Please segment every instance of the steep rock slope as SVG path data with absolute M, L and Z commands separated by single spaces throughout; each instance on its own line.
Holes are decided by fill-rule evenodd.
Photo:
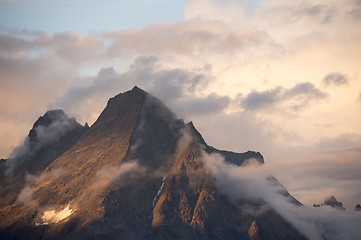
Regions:
M 120 94 L 109 100 L 107 106 L 96 121 L 71 148 L 49 165 L 31 188 L 32 197 L 35 204 L 32 206 L 16 201 L 6 208 L 1 210 L 0 237 L 6 239 L 231 239 L 305 239 L 294 228 L 277 214 L 267 203 L 257 204 L 252 207 L 266 209 L 255 215 L 242 208 L 242 203 L 233 203 L 217 189 L 214 178 L 202 162 L 202 154 L 217 153 L 223 155 L 227 162 L 240 166 L 252 158 L 261 164 L 264 162 L 261 153 L 249 152 L 242 154 L 218 150 L 207 145 L 192 123 L 186 124 L 178 118 L 157 99 L 135 86 L 131 91 Z

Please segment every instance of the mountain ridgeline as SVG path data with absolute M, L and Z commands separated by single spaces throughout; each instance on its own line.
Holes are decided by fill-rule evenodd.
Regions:
M 203 154 L 219 154 L 230 164 L 241 166 L 251 161 L 261 164 L 265 161 L 260 153 L 251 151 L 240 153 L 219 150 L 207 144 L 191 122 L 187 123 L 177 117 L 159 100 L 135 86 L 132 90 L 118 95 L 109 100 L 106 107 L 92 126 L 82 126 L 73 119 L 68 118 L 61 110 L 49 111 L 35 123 L 18 155 L 0 162 L 0 177 L 2 181 L 0 213 L 0 239 L 249 239 L 307 239 L 285 220 L 266 202 L 253 204 L 252 208 L 259 211 L 248 211 L 241 202 L 233 202 L 217 188 L 216 179 L 202 161 Z M 285 190 L 281 192 L 295 204 L 300 204 Z M 273 184 L 279 184 L 276 178 L 272 178 Z

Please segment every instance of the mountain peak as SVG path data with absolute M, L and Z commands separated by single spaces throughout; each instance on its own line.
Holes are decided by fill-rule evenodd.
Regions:
M 44 115 L 39 117 L 38 119 L 34 124 L 32 129 L 29 134 L 29 137 L 35 137 L 35 133 L 34 129 L 35 129 L 39 126 L 48 126 L 52 123 L 58 120 L 66 119 L 70 119 L 65 113 L 63 110 L 59 109 L 54 109 L 56 110 L 48 110 Z
M 43 239 L 101 239 L 105 238 L 138 239 L 248 239 L 250 234 L 255 240 L 258 233 L 268 239 L 304 239 L 301 234 L 272 210 L 264 212 L 261 216 L 254 216 L 235 205 L 218 189 L 214 178 L 203 162 L 203 153 L 217 153 L 223 156 L 226 162 L 241 166 L 251 158 L 263 164 L 263 156 L 258 152 L 237 153 L 219 150 L 208 146 L 191 121 L 186 124 L 180 119 L 159 100 L 136 86 L 131 90 L 117 95 L 109 99 L 107 105 L 94 124 L 61 153 L 54 161 L 47 162 L 48 155 L 44 155 L 52 146 L 57 147 L 61 141 L 45 141 L 48 144 L 34 155 L 38 161 L 29 161 L 29 167 L 37 163 L 36 169 L 42 169 L 43 176 L 37 179 L 33 186 L 28 186 L 22 193 L 22 198 L 12 198 L 12 207 L 0 208 L 1 214 L 7 217 L 0 219 L 0 238 L 27 239 L 36 239 L 39 235 Z M 57 110 L 48 113 L 39 119 L 36 132 L 42 133 L 46 140 L 44 133 L 53 133 L 53 123 L 49 123 L 49 129 L 42 126 L 53 116 L 66 116 L 62 111 Z M 49 214 L 62 217 L 58 219 L 49 218 Z
M 67 132 L 75 128 L 83 128 L 74 118 L 70 118 L 66 115 L 64 111 L 60 109 L 55 110 L 51 110 L 47 111 L 44 115 L 39 117 L 37 121 L 34 123 L 33 127 L 29 132 L 28 137 L 31 145 L 40 143 L 42 144 L 48 142 L 58 138 Z
M 145 92 L 144 90 L 135 85 L 132 89 L 132 90 L 129 91 Z
M 122 96 L 126 95 L 135 97 L 136 96 L 144 96 L 148 94 L 147 92 L 140 88 L 136 86 L 134 86 L 131 90 L 121 93 L 118 94 L 113 97 L 110 98 L 108 102 L 117 99 L 121 96 Z
M 337 199 L 333 196 L 331 196 L 331 197 L 325 200 L 324 203 L 324 204 L 332 207 L 333 208 L 344 210 L 346 209 L 343 206 L 342 202 L 337 201 Z

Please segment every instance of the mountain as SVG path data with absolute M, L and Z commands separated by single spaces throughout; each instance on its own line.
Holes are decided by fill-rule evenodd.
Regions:
M 361 205 L 359 204 L 357 204 L 355 208 L 355 211 L 358 211 L 356 212 L 361 211 Z
M 323 204 L 314 204 L 313 207 L 320 207 L 326 205 L 339 210 L 346 210 L 343 206 L 342 202 L 337 201 L 337 199 L 333 196 L 329 197 L 329 198 L 325 200 Z
M 216 154 L 223 157 L 226 162 L 233 165 L 242 166 L 251 161 L 261 164 L 265 163 L 263 157 L 259 152 L 236 153 L 221 150 L 208 146 L 192 122 L 186 123 L 169 110 L 161 101 L 135 86 L 131 91 L 119 94 L 109 100 L 106 107 L 93 125 L 89 128 L 78 126 L 79 134 L 70 139 L 63 152 L 53 159 L 45 157 L 53 149 L 58 149 L 63 144 L 59 137 L 54 141 L 46 141 L 46 146 L 40 147 L 36 144 L 30 144 L 30 149 L 35 148 L 39 158 L 31 158 L 32 154 L 28 155 L 31 163 L 18 166 L 19 171 L 39 174 L 32 183 L 26 182 L 15 201 L 7 202 L 0 209 L 0 239 L 307 239 L 300 233 L 265 201 L 256 203 L 234 202 L 217 188 L 215 176 L 205 167 L 202 157 L 206 154 Z M 284 187 L 279 190 L 295 204 L 299 204 Z M 60 132 L 46 131 L 40 136 L 59 136 Z M 270 178 L 272 184 L 280 185 L 276 178 Z M 14 175 L 2 175 L 10 181 Z M 42 119 L 37 125 L 46 125 Z M 28 138 L 34 136 L 30 130 Z
M 329 197 L 331 198 L 325 200 L 324 203 L 324 205 L 327 205 L 332 207 L 333 208 L 339 209 L 341 210 L 345 210 L 345 208 L 343 206 L 342 202 L 337 201 L 335 197 L 333 196 Z
M 15 149 L 13 153 L 13 157 L 9 159 L 2 159 L 0 162 L 0 196 L 2 196 L 0 206 L 8 205 L 14 202 L 20 191 L 30 179 L 32 175 L 39 175 L 57 158 L 72 146 L 87 129 L 87 125 L 83 127 L 73 118 L 69 118 L 62 110 L 53 110 L 47 112 L 36 121 L 25 140 L 23 145 Z

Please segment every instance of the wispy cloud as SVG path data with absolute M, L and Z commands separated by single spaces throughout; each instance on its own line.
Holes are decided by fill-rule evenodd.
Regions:
M 241 101 L 241 105 L 247 110 L 255 111 L 258 110 L 272 110 L 278 107 L 283 104 L 283 109 L 287 109 L 296 111 L 301 109 L 305 107 L 313 101 L 320 100 L 326 98 L 328 94 L 321 90 L 316 88 L 312 83 L 307 82 L 303 83 L 300 83 L 290 89 L 286 89 L 279 87 L 273 89 L 260 92 L 256 90 L 254 90 L 244 97 Z
M 349 76 L 346 75 L 339 72 L 331 72 L 324 77 L 323 82 L 326 85 L 336 85 L 334 86 L 344 85 L 349 83 Z
M 270 205 L 284 218 L 302 233 L 310 239 L 324 239 L 325 236 L 328 239 L 354 239 L 358 237 L 361 232 L 356 223 L 361 220 L 361 215 L 354 212 L 341 212 L 333 210 L 329 208 L 315 209 L 310 209 L 304 206 L 298 206 L 293 204 L 284 196 L 280 192 L 280 186 L 271 184 L 266 178 L 272 174 L 272 169 L 267 168 L 265 165 L 256 167 L 257 166 L 240 167 L 225 163 L 224 159 L 219 155 L 215 154 L 208 154 L 203 151 L 202 160 L 207 168 L 214 174 L 218 188 L 221 192 L 227 195 L 238 205 L 243 202 L 260 203 L 265 202 Z M 247 204 L 239 206 L 247 209 Z

